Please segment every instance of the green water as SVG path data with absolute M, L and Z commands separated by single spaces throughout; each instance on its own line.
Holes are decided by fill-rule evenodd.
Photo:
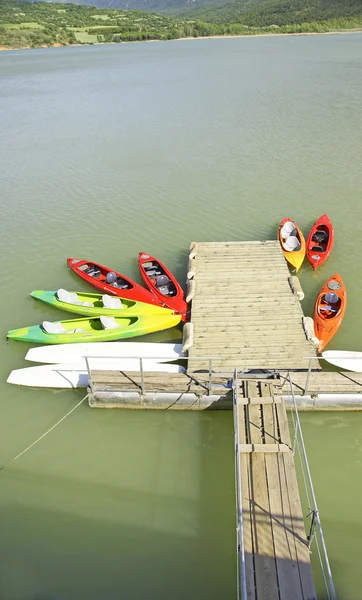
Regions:
M 338 35 L 187 41 L 25 51 L 0 53 L 0 80 L 1 298 L 1 419 L 0 454 L 3 465 L 38 438 L 84 396 L 82 392 L 18 389 L 5 383 L 10 370 L 24 366 L 25 344 L 4 342 L 7 330 L 61 315 L 27 297 L 31 289 L 86 289 L 66 267 L 67 256 L 89 257 L 137 279 L 137 253 L 142 249 L 160 258 L 184 283 L 190 241 L 275 239 L 278 224 L 285 215 L 295 219 L 305 233 L 320 214 L 327 212 L 335 226 L 336 240 L 332 256 L 314 275 L 309 268 L 299 275 L 306 295 L 302 308 L 310 315 L 316 294 L 324 281 L 335 272 L 340 272 L 349 291 L 346 319 L 329 348 L 360 350 L 361 236 L 360 204 L 362 197 L 362 34 Z M 92 410 L 84 404 L 40 443 L 0 473 L 0 600 L 144 599 L 235 599 L 233 442 L 232 413 L 153 413 Z M 338 598 L 352 600 L 361 598 L 362 578 L 360 563 L 362 468 L 362 416 L 358 413 L 303 415 L 302 424 Z

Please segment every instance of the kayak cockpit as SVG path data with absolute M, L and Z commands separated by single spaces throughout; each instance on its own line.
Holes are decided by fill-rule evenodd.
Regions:
M 321 298 L 321 302 L 318 309 L 318 313 L 325 319 L 329 319 L 336 316 L 339 312 L 341 308 L 341 298 L 334 292 L 328 292 Z
M 165 296 L 174 297 L 177 293 L 176 286 L 168 276 L 162 267 L 156 261 L 150 261 L 143 263 L 143 267 L 147 275 L 161 294 Z

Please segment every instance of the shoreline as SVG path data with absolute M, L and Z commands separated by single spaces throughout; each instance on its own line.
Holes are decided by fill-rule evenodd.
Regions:
M 170 40 L 142 40 L 115 42 L 104 42 L 84 43 L 68 44 L 64 45 L 57 43 L 50 46 L 44 45 L 34 47 L 26 46 L 18 48 L 3 46 L 0 45 L 0 51 L 13 51 L 43 49 L 73 47 L 113 45 L 158 42 L 171 42 L 197 40 L 224 39 L 247 38 L 265 37 L 308 36 L 339 35 L 343 34 L 362 33 L 362 27 L 361 28 L 334 30 L 323 32 L 305 32 L 287 33 L 273 32 L 242 34 L 203 36 L 196 37 L 192 36 L 188 37 L 177 38 Z

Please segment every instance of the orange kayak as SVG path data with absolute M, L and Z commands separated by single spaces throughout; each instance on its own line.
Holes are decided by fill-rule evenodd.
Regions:
M 278 238 L 280 242 L 282 250 L 287 261 L 294 267 L 296 272 L 298 272 L 304 260 L 306 251 L 306 243 L 302 232 L 292 220 L 288 218 L 284 218 L 281 222 L 278 231 Z
M 324 284 L 319 293 L 314 308 L 314 320 L 315 334 L 319 341 L 318 351 L 321 352 L 340 327 L 345 313 L 347 300 L 346 289 L 344 284 L 339 274 L 335 274 Z

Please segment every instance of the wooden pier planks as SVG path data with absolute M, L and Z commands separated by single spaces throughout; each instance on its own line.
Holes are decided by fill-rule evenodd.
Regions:
M 280 444 L 289 448 L 291 444 L 285 407 L 277 396 L 275 403 L 271 403 L 273 388 L 268 382 L 244 382 L 244 396 L 254 401 L 246 403 L 244 399 L 240 399 L 238 405 L 240 472 L 242 491 L 242 500 L 247 593 L 250 600 L 311 600 L 316 598 L 299 496 L 292 452 L 270 452 L 268 447 Z M 258 452 L 243 452 L 243 448 L 251 444 L 257 444 Z M 260 446 L 264 444 L 266 452 L 260 452 Z M 258 392 L 260 396 L 260 405 L 257 404 Z
M 222 359 L 214 363 L 215 368 L 261 369 L 308 369 L 308 360 L 303 357 L 315 355 L 314 347 L 306 338 L 302 323 L 303 312 L 297 296 L 292 292 L 288 279 L 290 274 L 278 241 L 266 241 L 264 242 L 192 243 L 189 264 L 189 277 L 192 276 L 195 283 L 195 291 L 191 307 L 191 319 L 194 331 L 193 345 L 189 352 L 189 357 L 222 355 Z M 313 369 L 320 369 L 316 360 Z

